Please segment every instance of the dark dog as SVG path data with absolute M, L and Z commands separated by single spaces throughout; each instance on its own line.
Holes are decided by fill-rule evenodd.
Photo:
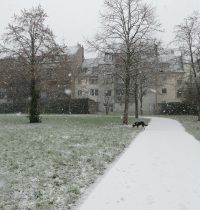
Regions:
M 137 129 L 140 125 L 141 126 L 144 128 L 144 127 L 149 125 L 145 124 L 145 122 L 141 121 L 137 122 L 135 122 L 132 126 L 132 127 L 136 127 L 137 125 Z

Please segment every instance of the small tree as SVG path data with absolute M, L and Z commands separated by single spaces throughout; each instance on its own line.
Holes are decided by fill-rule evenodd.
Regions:
M 192 78 L 196 88 L 196 92 L 198 111 L 198 121 L 200 121 L 200 84 L 199 71 L 198 60 L 200 57 L 200 15 L 198 12 L 194 12 L 192 15 L 184 19 L 184 22 L 181 24 L 176 26 L 176 30 L 175 31 L 176 35 L 175 39 L 179 46 L 181 51 L 184 56 L 185 60 L 185 63 L 189 64 L 191 72 L 190 71 L 191 80 Z
M 30 96 L 31 98 L 29 112 L 29 117 L 30 123 L 40 122 L 39 109 L 38 103 L 39 97 L 39 85 L 37 84 L 38 76 L 38 72 L 42 69 L 42 65 L 50 59 L 52 60 L 55 56 L 62 52 L 62 48 L 55 42 L 55 37 L 52 32 L 48 27 L 44 25 L 47 15 L 41 7 L 41 6 L 31 8 L 30 10 L 23 9 L 19 15 L 14 15 L 12 22 L 8 24 L 7 31 L 3 36 L 3 40 L 4 44 L 1 47 L 1 51 L 14 58 L 24 66 L 25 66 L 29 73 L 30 77 Z

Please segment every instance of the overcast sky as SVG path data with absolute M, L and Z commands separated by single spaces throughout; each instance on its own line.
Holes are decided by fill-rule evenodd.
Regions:
M 48 15 L 48 24 L 53 30 L 56 36 L 58 41 L 64 41 L 68 45 L 75 45 L 78 43 L 84 44 L 84 37 L 91 38 L 93 37 L 99 25 L 99 12 L 103 7 L 103 0 L 0 0 L 0 35 L 5 31 L 5 28 L 14 13 L 19 13 L 20 10 L 24 8 L 29 8 L 36 5 L 41 4 L 44 9 Z M 145 0 L 152 4 L 157 10 L 157 15 L 165 31 L 161 36 L 164 42 L 167 43 L 171 41 L 173 37 L 173 31 L 174 25 L 181 23 L 184 18 L 195 10 L 200 10 L 200 0 Z

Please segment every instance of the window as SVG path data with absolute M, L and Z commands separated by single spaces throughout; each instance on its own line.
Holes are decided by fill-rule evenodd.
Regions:
M 113 55 L 109 53 L 105 53 L 105 61 L 107 62 L 111 62 L 113 59 Z
M 82 96 L 82 90 L 78 90 L 78 96 Z
M 123 95 L 123 90 L 121 89 L 117 89 L 116 91 L 116 95 L 119 96 Z
M 93 96 L 94 96 L 94 89 L 90 89 L 90 95 Z
M 182 84 L 182 80 L 178 79 L 180 80 L 177 80 L 177 84 L 180 85 Z
M 98 96 L 98 89 L 90 89 L 90 95 L 93 96 Z
M 166 88 L 162 88 L 162 94 L 167 94 L 167 89 Z
M 83 69 L 82 67 L 82 72 L 86 73 L 88 69 L 85 67 Z
M 78 80 L 78 84 L 83 84 L 81 85 L 87 84 L 87 79 L 79 78 Z
M 98 77 L 91 77 L 90 80 L 90 84 L 97 84 L 98 82 Z
M 106 96 L 111 96 L 112 95 L 112 91 L 111 90 L 107 90 L 105 93 Z
M 95 89 L 95 96 L 98 96 L 98 89 Z
M 104 77 L 104 84 L 112 84 L 113 82 L 113 78 L 112 74 L 105 74 Z

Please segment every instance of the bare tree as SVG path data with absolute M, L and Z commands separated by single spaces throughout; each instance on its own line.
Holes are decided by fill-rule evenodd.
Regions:
M 29 118 L 31 123 L 40 122 L 38 101 L 39 99 L 39 87 L 37 83 L 38 76 L 38 72 L 42 69 L 42 65 L 50 59 L 52 60 L 55 56 L 62 52 L 61 48 L 55 41 L 55 37 L 52 31 L 48 27 L 44 25 L 47 15 L 41 7 L 41 6 L 31 8 L 30 10 L 23 9 L 19 15 L 14 15 L 14 16 L 10 24 L 8 24 L 7 31 L 3 36 L 3 46 L 1 46 L 1 50 L 6 54 L 14 58 L 24 66 L 29 71 L 30 79 L 30 93 L 31 99 L 29 113 Z
M 105 52 L 109 50 L 113 53 L 117 54 L 120 58 L 121 62 L 121 77 L 124 82 L 124 98 L 125 106 L 124 104 L 123 123 L 128 125 L 129 102 L 130 94 L 130 90 L 131 72 L 136 71 L 134 61 L 134 57 L 137 57 L 138 50 L 138 46 L 145 41 L 146 42 L 152 36 L 152 32 L 158 29 L 159 25 L 155 17 L 154 13 L 154 9 L 149 5 L 142 2 L 142 0 L 105 0 L 104 3 L 105 7 L 105 11 L 101 15 L 102 28 L 102 32 L 97 35 L 94 42 L 89 42 L 90 45 L 99 50 Z
M 198 121 L 200 121 L 200 85 L 199 70 L 198 61 L 200 57 L 200 15 L 198 12 L 194 12 L 190 17 L 185 18 L 182 24 L 176 26 L 176 30 L 175 31 L 176 35 L 175 39 L 179 45 L 181 51 L 184 56 L 185 59 L 185 63 L 189 64 L 191 68 L 191 74 L 195 84 L 197 94 L 198 108 Z

